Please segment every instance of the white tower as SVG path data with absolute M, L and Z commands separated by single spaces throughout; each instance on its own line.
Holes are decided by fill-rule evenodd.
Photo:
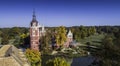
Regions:
M 65 44 L 64 45 L 65 47 L 69 47 L 70 43 L 74 42 L 73 41 L 73 35 L 70 29 L 67 35 L 67 40 Z
M 71 31 L 70 29 L 67 35 L 67 37 L 70 43 L 71 42 L 73 41 L 73 35 Z

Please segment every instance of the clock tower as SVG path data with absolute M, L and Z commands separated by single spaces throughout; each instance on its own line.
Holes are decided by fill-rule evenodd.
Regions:
M 35 10 L 33 13 L 33 17 L 31 22 L 30 25 L 30 45 L 31 49 L 36 50 L 40 51 L 39 50 L 39 46 L 40 42 L 39 43 L 40 35 L 39 24 L 37 20 L 36 19 Z

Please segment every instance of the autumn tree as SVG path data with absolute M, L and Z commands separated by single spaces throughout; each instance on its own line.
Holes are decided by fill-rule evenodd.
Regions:
M 39 51 L 35 50 L 27 49 L 25 53 L 25 54 L 28 59 L 28 60 L 31 64 L 31 66 L 41 66 L 41 55 Z
M 66 30 L 64 26 L 61 26 L 57 28 L 56 31 L 57 32 L 55 37 L 56 39 L 56 44 L 59 46 L 63 46 L 64 42 L 65 44 L 66 38 Z
M 46 62 L 46 66 L 70 66 L 70 64 L 63 58 L 57 57 L 55 58 L 51 60 L 51 59 Z

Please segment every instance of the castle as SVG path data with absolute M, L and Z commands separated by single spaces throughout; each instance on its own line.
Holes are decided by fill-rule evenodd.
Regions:
M 39 24 L 37 20 L 36 21 L 36 16 L 34 11 L 33 13 L 33 18 L 30 24 L 30 43 L 31 49 L 36 50 L 40 51 L 39 50 L 39 46 L 40 42 L 39 42 L 41 35 L 42 37 L 45 33 L 45 31 L 44 26 L 40 25 Z
M 43 39 L 39 37 L 44 36 L 46 31 L 45 30 L 44 26 L 39 25 L 38 21 L 36 20 L 36 16 L 34 11 L 33 13 L 33 18 L 30 24 L 30 45 L 31 49 L 36 50 L 37 50 L 39 51 L 40 39 Z M 73 41 L 73 35 L 71 31 L 69 29 L 67 36 L 66 34 L 67 40 L 64 45 L 64 47 L 69 47 L 70 43 L 74 42 Z

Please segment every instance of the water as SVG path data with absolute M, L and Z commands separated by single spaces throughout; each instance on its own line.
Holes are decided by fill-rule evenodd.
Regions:
M 93 56 L 87 56 L 83 57 L 73 58 L 71 66 L 87 66 L 91 64 L 95 59 Z
M 71 65 L 72 66 L 87 66 L 91 64 L 95 59 L 93 56 L 90 55 L 88 56 L 79 57 L 71 59 L 67 59 L 68 61 Z M 23 52 L 25 49 L 26 48 L 22 48 Z M 52 57 L 50 56 L 46 56 L 47 59 L 49 59 L 47 57 Z M 45 59 L 45 58 L 44 57 L 44 59 Z

